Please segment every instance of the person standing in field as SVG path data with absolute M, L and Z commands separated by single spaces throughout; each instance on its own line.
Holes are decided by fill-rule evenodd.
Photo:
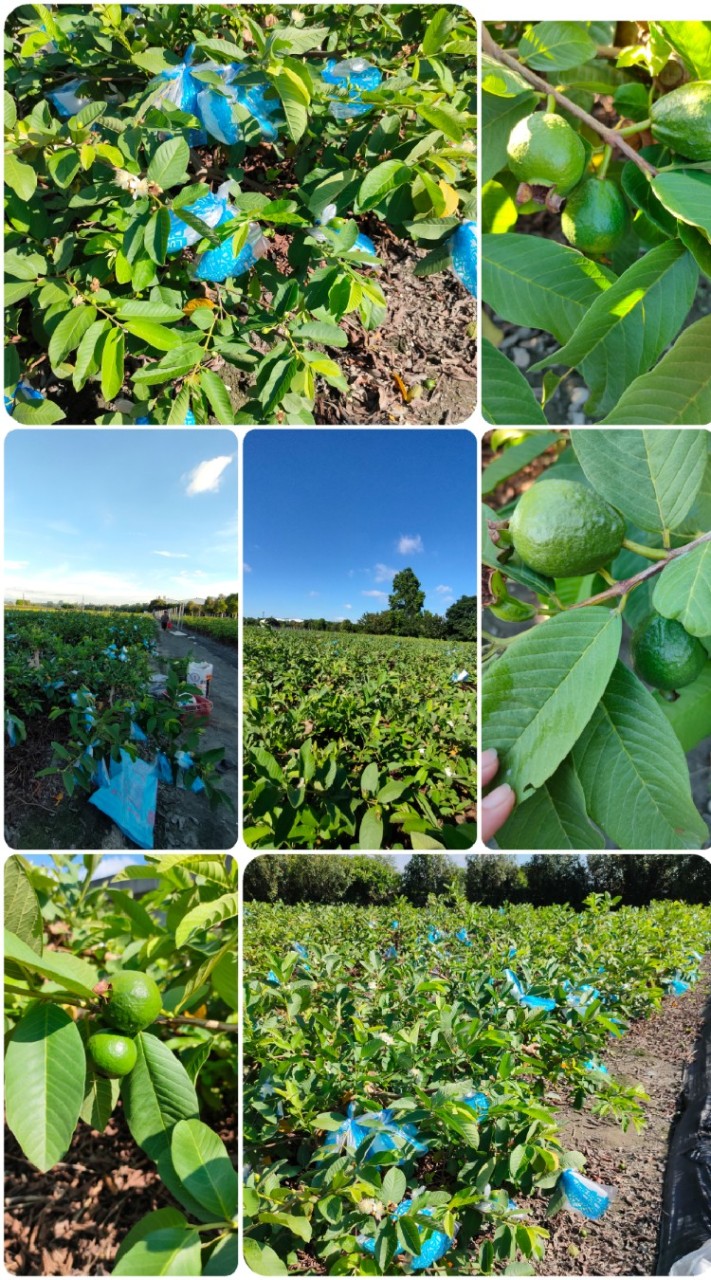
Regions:
M 169 624 L 169 615 L 167 610 L 168 609 L 164 610 L 160 620 L 162 629 L 163 631 L 167 631 Z

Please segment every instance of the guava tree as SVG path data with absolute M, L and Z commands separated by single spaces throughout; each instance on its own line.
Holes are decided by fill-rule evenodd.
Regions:
M 425 272 L 457 267 L 458 234 L 468 238 L 475 214 L 476 27 L 466 10 L 456 8 L 313 6 L 289 14 L 278 5 L 19 6 L 8 19 L 5 112 L 7 327 L 6 407 L 16 422 L 49 424 L 67 417 L 101 423 L 311 422 L 319 382 L 347 393 L 347 382 L 332 352 L 349 345 L 348 324 L 369 332 L 381 325 L 388 307 L 376 248 L 355 218 L 380 224 L 430 250 L 416 266 Z
M 483 335 L 483 413 L 489 423 L 546 425 L 553 397 L 573 370 L 587 419 L 618 425 L 703 425 L 711 421 L 711 387 L 708 376 L 711 315 L 692 316 L 702 278 L 711 279 L 711 22 L 594 22 L 545 21 L 537 23 L 488 24 L 482 31 L 483 156 L 482 161 L 483 300 L 488 306 Z M 504 323 L 543 332 L 532 364 L 527 346 L 516 364 L 502 344 Z
M 711 441 L 707 431 L 581 429 L 571 433 L 570 445 L 554 433 L 499 430 L 490 437 L 495 449 L 504 449 L 483 472 L 484 496 L 546 452 L 556 451 L 555 460 L 520 497 L 497 510 L 483 505 L 483 598 L 491 618 L 518 625 L 516 634 L 493 634 L 485 613 L 482 686 L 483 747 L 497 750 L 501 765 L 494 785 L 509 783 L 518 805 L 496 837 L 502 849 L 600 849 L 607 838 L 623 850 L 699 849 L 708 843 L 709 831 L 693 800 L 686 754 L 711 734 Z
M 133 1224 L 114 1258 L 105 1259 L 115 1275 L 230 1275 L 237 1267 L 237 1173 L 220 1135 L 199 1117 L 204 1109 L 219 1114 L 236 1096 L 237 927 L 237 890 L 236 867 L 218 855 L 149 855 L 144 864 L 126 865 L 107 888 L 91 883 L 102 855 L 86 853 L 80 860 L 56 854 L 51 870 L 14 855 L 5 862 L 5 1006 L 6 1028 L 5 1091 L 8 1125 L 30 1164 L 43 1172 L 71 1158 L 71 1142 L 78 1123 L 102 1133 L 119 1106 L 134 1140 L 155 1164 L 165 1190 L 165 1204 Z M 157 882 L 138 901 L 124 885 L 148 879 Z

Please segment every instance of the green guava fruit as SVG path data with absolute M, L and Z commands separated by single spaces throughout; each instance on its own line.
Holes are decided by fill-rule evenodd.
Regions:
M 629 224 L 629 217 L 625 200 L 614 182 L 591 177 L 575 189 L 567 200 L 561 218 L 561 230 L 570 244 L 582 252 L 597 255 L 609 253 L 625 235 Z
M 129 1074 L 136 1065 L 137 1053 L 133 1040 L 127 1037 L 108 1032 L 97 1032 L 90 1037 L 87 1045 L 90 1056 L 97 1071 L 110 1078 L 120 1078 Z
M 522 495 L 509 523 L 509 532 L 515 549 L 523 562 L 536 571 L 550 577 L 574 577 L 591 572 L 610 562 L 619 552 L 625 534 L 625 524 L 619 513 L 595 492 L 576 481 L 550 479 L 534 485 Z
M 708 656 L 704 647 L 698 639 L 688 633 L 681 623 L 658 614 L 651 614 L 634 632 L 631 647 L 632 660 L 637 674 L 648 684 L 657 689 L 669 691 L 676 690 L 690 684 L 700 675 Z
M 656 140 L 694 162 L 711 161 L 711 80 L 690 82 L 657 99 L 653 104 L 650 113 L 652 133 Z
M 511 171 L 518 180 L 533 186 L 555 187 L 560 194 L 565 194 L 577 185 L 583 174 L 586 162 L 585 148 L 579 136 L 563 117 L 551 113 L 535 112 L 516 123 L 510 135 L 507 146 L 507 155 Z
M 105 1020 L 118 1030 L 132 1034 L 144 1029 L 155 1021 L 160 1012 L 162 1003 L 159 990 L 153 978 L 141 972 L 125 970 L 111 976 L 108 1002 L 102 1012 Z

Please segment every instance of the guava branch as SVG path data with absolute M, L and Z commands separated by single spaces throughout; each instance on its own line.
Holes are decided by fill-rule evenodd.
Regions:
M 687 554 L 697 547 L 711 541 L 711 532 L 707 532 L 682 547 L 672 550 L 661 560 L 657 561 L 644 570 L 627 579 L 618 581 L 613 586 L 598 594 L 570 607 L 572 609 L 591 606 L 619 596 L 627 595 L 632 590 L 645 581 L 661 572 L 670 562 Z
M 155 1022 L 169 1025 L 172 1024 L 194 1026 L 200 1026 L 210 1030 L 221 1031 L 230 1034 L 237 1035 L 237 1025 L 221 1022 L 214 1020 L 188 1016 L 167 1016 L 165 1017 L 159 1017 Z
M 77 1016 L 81 1017 L 89 1014 L 100 1015 L 102 1010 L 99 1004 L 93 1004 L 63 992 L 44 993 L 6 981 L 4 987 L 5 993 L 21 995 L 34 1000 L 39 1000 L 51 1003 L 76 1007 L 81 1011 Z M 176 1015 L 157 1017 L 156 1024 L 199 1026 L 212 1030 L 237 1035 L 237 1026 L 211 1019 L 203 1019 L 197 1017 Z
M 498 46 L 487 30 L 486 26 L 482 23 L 482 48 L 484 52 L 518 74 L 540 92 L 554 97 L 560 105 L 595 131 L 607 144 L 617 148 L 646 174 L 651 177 L 656 176 L 658 170 L 634 150 L 618 132 L 604 125 L 578 105 L 554 88 L 545 80 Z

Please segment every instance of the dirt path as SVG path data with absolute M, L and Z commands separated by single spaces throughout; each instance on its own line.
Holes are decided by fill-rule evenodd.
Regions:
M 625 1134 L 616 1124 L 598 1119 L 588 1111 L 579 1112 L 563 1106 L 558 1112 L 565 1147 L 583 1152 L 587 1160 L 585 1173 L 596 1181 L 615 1187 L 615 1202 L 600 1221 L 586 1221 L 578 1214 L 564 1211 L 547 1221 L 542 1208 L 535 1215 L 551 1233 L 544 1261 L 536 1273 L 548 1276 L 625 1276 L 654 1275 L 663 1186 L 670 1132 L 679 1101 L 685 1063 L 693 1057 L 711 986 L 711 964 L 707 959 L 702 967 L 702 976 L 696 986 L 680 998 L 666 997 L 658 1015 L 635 1024 L 619 1042 L 612 1042 L 604 1060 L 611 1074 L 623 1084 L 640 1084 L 651 1098 L 646 1106 L 647 1124 L 640 1134 L 631 1129 Z
M 160 657 L 170 659 L 190 655 L 192 661 L 212 663 L 213 673 L 210 694 L 213 710 L 201 741 L 201 751 L 222 747 L 226 752 L 220 767 L 220 786 L 232 802 L 234 809 L 223 806 L 216 810 L 210 809 L 204 796 L 160 784 L 156 821 L 155 848 L 231 849 L 237 838 L 238 770 L 238 650 L 193 633 L 182 637 L 159 631 L 158 646 Z

